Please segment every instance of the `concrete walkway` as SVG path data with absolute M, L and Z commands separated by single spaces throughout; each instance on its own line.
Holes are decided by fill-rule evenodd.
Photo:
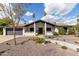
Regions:
M 66 47 L 75 51 L 78 51 L 79 53 L 79 46 L 71 43 L 65 42 L 62 41 L 49 39 L 44 39 L 51 42 L 55 44 L 61 45 L 62 46 L 66 46 Z

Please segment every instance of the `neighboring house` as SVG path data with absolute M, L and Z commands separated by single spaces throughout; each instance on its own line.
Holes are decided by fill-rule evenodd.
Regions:
M 71 26 L 64 26 L 58 25 L 48 22 L 47 22 L 43 20 L 37 20 L 39 21 L 35 21 L 31 23 L 27 24 L 23 26 L 16 26 L 15 32 L 16 30 L 16 35 L 20 35 L 29 36 L 35 36 L 40 34 L 45 35 L 53 35 L 53 33 L 51 32 L 56 31 L 57 33 L 59 28 L 64 28 L 66 31 L 67 33 L 67 29 L 70 27 L 73 27 Z M 13 35 L 13 29 L 10 25 L 9 27 L 4 27 L 3 30 L 3 35 Z

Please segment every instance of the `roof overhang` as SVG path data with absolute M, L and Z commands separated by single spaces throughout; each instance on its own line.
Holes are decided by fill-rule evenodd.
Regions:
M 27 26 L 32 25 L 32 24 L 40 22 L 49 24 L 50 25 L 55 26 L 55 24 L 48 22 L 47 22 L 43 20 L 38 20 L 36 21 L 35 21 L 31 23 L 24 25 Z

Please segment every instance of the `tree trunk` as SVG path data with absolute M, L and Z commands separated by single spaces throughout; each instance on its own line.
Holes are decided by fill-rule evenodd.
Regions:
M 13 20 L 12 24 L 13 22 L 13 34 L 14 38 L 13 36 L 15 46 L 16 44 L 16 38 L 15 27 L 15 22 Z
M 16 36 L 15 29 L 15 25 L 13 28 L 13 33 L 14 39 L 14 43 L 16 46 Z

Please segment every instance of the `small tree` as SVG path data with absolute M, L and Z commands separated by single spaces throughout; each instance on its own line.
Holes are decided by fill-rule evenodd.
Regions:
M 77 32 L 79 32 L 79 24 L 77 24 L 76 27 Z
M 4 19 L 0 19 L 0 26 L 6 26 L 10 24 L 11 24 L 11 22 L 9 18 L 2 18 Z
M 0 31 L 0 35 L 4 34 L 3 33 L 3 27 L 9 25 L 11 22 L 9 18 L 2 18 L 4 19 L 0 19 L 0 27 L 1 25 Z
M 78 33 L 79 31 L 79 19 L 77 19 L 76 30 Z
M 68 34 L 70 35 L 75 34 L 75 28 L 73 27 L 68 29 Z
M 25 6 L 29 5 L 30 4 L 17 3 L 12 3 L 14 4 L 10 3 L 9 2 L 8 7 L 6 7 L 6 4 L 1 4 L 0 2 L 0 7 L 2 8 L 1 12 L 2 10 L 7 18 L 8 17 L 11 21 L 13 28 L 14 41 L 14 42 L 16 46 L 16 36 L 15 32 L 16 24 L 18 25 L 20 20 L 21 20 L 22 16 L 24 16 L 27 11 L 25 8 Z
M 79 37 L 79 17 L 78 15 L 77 22 L 77 23 L 75 27 L 76 32 L 76 36 Z

